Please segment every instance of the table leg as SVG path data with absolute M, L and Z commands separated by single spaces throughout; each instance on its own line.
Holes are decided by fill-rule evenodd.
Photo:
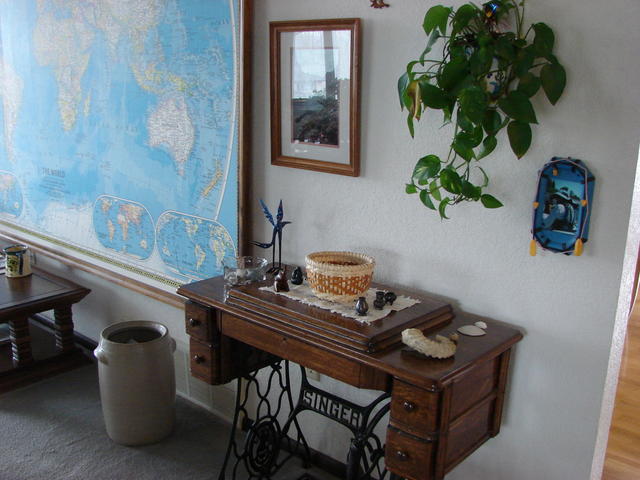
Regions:
M 346 480 L 370 480 L 374 474 L 380 480 L 386 480 L 388 472 L 384 464 L 384 445 L 374 432 L 375 427 L 388 413 L 390 406 L 390 394 L 385 392 L 368 405 L 361 406 L 319 388 L 309 383 L 307 378 L 305 369 L 301 366 L 301 383 L 299 400 L 284 427 L 284 432 L 300 412 L 307 410 L 313 411 L 347 427 L 353 434 L 347 458 L 346 473 Z
M 31 339 L 29 329 L 28 316 L 17 318 L 9 321 L 10 333 L 10 338 L 12 349 L 12 356 L 14 364 L 18 367 L 29 365 L 34 361 L 31 348 Z
M 72 314 L 71 305 L 67 305 L 54 309 L 56 348 L 61 352 L 67 352 L 75 349 L 73 331 L 74 331 L 74 327 L 72 319 Z
M 288 421 L 285 428 L 281 428 L 278 417 L 287 410 L 293 410 L 293 401 L 290 389 L 289 364 L 286 360 L 278 359 L 270 365 L 262 378 L 263 382 L 259 382 L 257 370 L 237 380 L 236 404 L 231 434 L 218 480 L 230 479 L 237 480 L 257 479 L 262 480 L 270 479 L 285 463 L 296 455 L 301 453 L 306 464 L 310 455 L 308 446 L 296 419 Z M 247 432 L 243 443 L 236 438 L 236 432 L 242 425 Z M 292 423 L 295 429 L 295 438 L 290 438 L 287 433 Z M 255 411 L 251 417 L 249 410 Z

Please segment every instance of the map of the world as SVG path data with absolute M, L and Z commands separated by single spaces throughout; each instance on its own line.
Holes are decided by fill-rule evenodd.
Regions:
M 0 0 L 0 223 L 77 250 L 99 260 L 174 284 L 213 276 L 221 273 L 223 257 L 235 254 L 237 245 L 238 99 L 239 0 Z

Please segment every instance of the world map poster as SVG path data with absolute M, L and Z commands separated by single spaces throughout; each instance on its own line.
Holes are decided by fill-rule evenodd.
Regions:
M 223 257 L 236 254 L 238 238 L 238 118 L 240 15 L 239 0 L 0 0 L 0 223 L 102 262 L 171 286 L 221 274 Z

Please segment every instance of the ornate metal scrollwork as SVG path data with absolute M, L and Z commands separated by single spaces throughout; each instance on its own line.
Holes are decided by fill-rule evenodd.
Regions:
M 283 466 L 293 455 L 301 455 L 306 461 L 310 456 L 310 451 L 297 420 L 288 421 L 286 429 L 281 429 L 278 417 L 294 409 L 290 387 L 288 362 L 281 359 L 276 359 L 268 368 L 268 375 L 261 375 L 262 383 L 258 378 L 258 371 L 253 372 L 238 380 L 235 411 L 231 433 L 224 462 L 218 478 L 222 480 L 226 478 L 244 480 L 269 478 Z M 241 427 L 248 432 L 243 445 L 240 445 L 236 437 L 236 430 Z M 288 436 L 288 432 L 292 425 L 295 431 L 293 439 Z
M 238 382 L 233 428 L 219 479 L 270 479 L 292 456 L 302 456 L 306 466 L 310 457 L 310 451 L 297 419 L 302 411 L 311 410 L 343 425 L 351 431 L 353 435 L 347 458 L 346 480 L 369 480 L 373 478 L 393 480 L 400 478 L 387 471 L 384 462 L 384 444 L 373 431 L 389 410 L 390 393 L 383 393 L 367 406 L 361 406 L 316 387 L 308 382 L 305 369 L 301 366 L 301 383 L 298 401 L 294 406 L 290 388 L 289 362 L 278 359 L 268 367 L 268 375 L 260 375 L 260 382 L 256 370 Z M 243 446 L 236 440 L 236 428 L 242 426 L 248 431 Z M 288 409 L 289 415 L 281 428 L 279 420 Z M 250 409 L 254 415 L 248 415 Z
M 335 421 L 345 426 L 352 432 L 353 436 L 347 459 L 346 480 L 369 480 L 374 472 L 379 480 L 386 480 L 388 472 L 384 463 L 384 445 L 374 431 L 375 427 L 388 412 L 390 407 L 390 394 L 384 393 L 368 405 L 361 406 L 311 385 L 307 379 L 305 369 L 301 367 L 301 383 L 299 400 L 289 418 L 294 418 L 301 412 L 305 410 L 311 410 Z
M 247 460 L 246 464 L 249 471 L 250 475 L 258 475 L 269 476 L 275 473 L 275 468 L 280 450 L 281 431 L 277 419 L 273 417 L 263 417 L 251 427 L 247 436 L 245 444 L 245 451 L 247 454 Z

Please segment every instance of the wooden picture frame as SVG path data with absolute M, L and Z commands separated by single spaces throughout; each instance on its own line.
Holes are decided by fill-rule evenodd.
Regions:
M 270 22 L 271 152 L 271 164 L 276 165 L 358 177 L 360 168 L 360 127 L 361 27 L 359 18 Z

